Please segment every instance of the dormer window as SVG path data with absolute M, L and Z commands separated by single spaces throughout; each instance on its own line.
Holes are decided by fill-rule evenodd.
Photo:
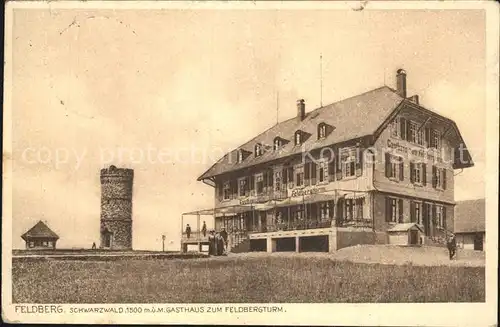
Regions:
M 242 150 L 238 150 L 237 157 L 237 162 L 240 163 L 243 161 L 243 152 Z
M 318 139 L 322 139 L 326 138 L 327 134 L 327 127 L 325 123 L 322 123 L 318 125 Z
M 276 151 L 284 144 L 282 144 L 282 140 L 278 137 L 277 136 L 274 140 L 274 144 L 273 148 L 275 152 Z
M 302 143 L 302 135 L 301 131 L 296 131 L 295 134 L 295 145 L 301 145 Z
M 262 146 L 261 144 L 256 144 L 255 147 L 255 156 L 257 157 L 261 156 L 263 151 Z

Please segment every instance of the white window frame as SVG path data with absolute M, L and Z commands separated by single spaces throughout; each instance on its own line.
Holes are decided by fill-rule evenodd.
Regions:
M 435 219 L 437 227 L 441 229 L 445 228 L 444 227 L 443 212 L 443 206 L 441 205 L 435 205 L 435 211 L 436 215 Z
M 249 196 L 249 182 L 247 177 L 243 177 L 238 179 L 238 193 L 239 197 Z M 245 188 L 243 187 L 246 186 L 246 195 L 245 192 L 241 192 L 243 191 L 242 188 Z M 242 187 L 242 182 L 244 182 L 244 186 Z
M 400 138 L 401 136 L 401 130 L 400 121 L 399 117 L 396 117 L 393 121 L 391 128 L 391 136 L 396 138 Z
M 255 149 L 255 156 L 258 157 L 262 155 L 262 145 L 260 144 L 256 144 Z
M 326 124 L 322 123 L 323 124 L 320 124 L 319 128 L 318 139 L 322 139 L 326 138 Z
M 413 166 L 413 171 L 411 172 L 413 175 L 413 182 L 416 184 L 422 184 L 423 175 L 422 177 L 423 170 L 422 167 L 423 163 L 419 162 L 415 162 Z
M 300 131 L 297 131 L 295 134 L 294 141 L 295 145 L 301 145 L 302 143 L 302 136 Z
M 281 139 L 280 138 L 276 138 L 274 141 L 274 151 L 276 151 L 280 149 L 282 145 Z
M 330 215 L 330 207 L 328 202 L 321 202 L 319 207 L 320 211 L 320 219 L 329 219 Z
M 390 197 L 391 207 L 391 217 L 390 222 L 393 223 L 397 223 L 399 218 L 399 207 L 398 209 L 399 203 L 398 198 L 396 198 Z
M 295 187 L 303 187 L 305 184 L 304 176 L 305 178 L 304 171 L 304 166 L 302 165 L 298 166 L 295 166 L 294 169 L 294 177 Z M 300 179 L 301 183 L 299 183 L 299 177 L 300 175 Z
M 356 157 L 354 156 L 349 156 L 342 161 L 342 170 L 343 178 L 347 178 L 351 177 L 356 176 Z
M 417 224 L 422 225 L 422 202 L 414 202 L 414 213 Z
M 263 173 L 260 173 L 255 175 L 255 187 L 254 187 L 256 194 L 263 194 L 264 192 L 264 185 L 263 181 L 264 181 L 263 177 Z M 260 181 L 262 184 L 262 191 L 260 192 L 259 193 L 258 184 Z
M 419 131 L 419 127 L 420 127 L 418 123 L 414 121 L 409 121 L 408 127 L 410 130 L 410 142 L 421 145 L 424 145 L 424 141 L 423 132 L 421 128 Z
M 231 192 L 230 181 L 227 181 L 223 183 L 223 200 L 229 200 L 231 197 Z M 227 193 L 227 198 L 226 195 L 226 191 Z
M 404 160 L 403 157 L 396 155 L 391 154 L 390 157 L 391 172 L 391 176 L 388 178 L 392 179 L 399 180 L 400 172 L 400 162 Z
M 437 130 L 433 129 L 431 133 L 431 136 L 433 140 L 434 146 L 433 148 L 438 149 L 438 151 L 441 147 L 441 133 Z
M 282 169 L 278 169 L 280 170 L 274 171 L 274 176 L 273 180 L 274 186 L 274 190 L 278 192 L 281 191 L 282 185 L 281 186 L 282 180 Z

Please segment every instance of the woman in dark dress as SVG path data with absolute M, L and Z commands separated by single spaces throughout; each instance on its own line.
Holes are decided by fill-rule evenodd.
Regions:
M 209 255 L 216 255 L 216 241 L 215 237 L 214 232 L 215 231 L 211 230 L 208 237 L 209 247 Z

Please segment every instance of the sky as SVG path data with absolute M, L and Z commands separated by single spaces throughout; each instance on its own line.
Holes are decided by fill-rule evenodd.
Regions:
M 404 11 L 300 10 L 134 10 L 14 9 L 12 42 L 13 60 L 12 117 L 13 201 L 13 248 L 21 248 L 25 245 L 19 236 L 41 219 L 60 236 L 59 248 L 86 247 L 99 242 L 100 188 L 99 170 L 112 164 L 135 169 L 133 208 L 133 248 L 161 250 L 162 234 L 166 235 L 167 249 L 178 250 L 182 213 L 214 206 L 213 188 L 195 180 L 219 157 L 275 124 L 296 115 L 296 99 L 305 98 L 307 112 L 321 104 L 329 104 L 386 85 L 395 88 L 396 69 L 403 68 L 407 71 L 408 95 L 419 94 L 421 105 L 455 120 L 471 153 L 476 166 L 455 173 L 455 200 L 484 197 L 485 146 L 485 12 L 469 10 Z M 323 59 L 320 75 L 320 54 Z

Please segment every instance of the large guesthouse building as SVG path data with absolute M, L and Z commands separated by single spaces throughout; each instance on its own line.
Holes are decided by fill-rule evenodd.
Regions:
M 225 228 L 229 235 L 229 249 L 234 252 L 255 251 L 331 251 L 358 244 L 386 244 L 415 245 L 440 243 L 449 231 L 453 230 L 454 200 L 454 170 L 471 167 L 473 162 L 455 122 L 423 107 L 417 95 L 406 97 L 406 72 L 400 68 L 397 72 L 397 88 L 393 89 L 386 86 L 307 112 L 304 100 L 297 100 L 297 116 L 281 122 L 225 155 L 197 179 L 214 187 L 215 201 L 213 208 L 184 214 L 198 216 L 198 228 L 201 215 L 213 215 L 216 231 Z M 183 250 L 187 250 L 187 244 L 203 244 L 206 237 L 194 229 L 189 239 L 184 234 L 181 241 Z

